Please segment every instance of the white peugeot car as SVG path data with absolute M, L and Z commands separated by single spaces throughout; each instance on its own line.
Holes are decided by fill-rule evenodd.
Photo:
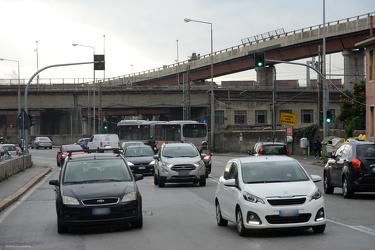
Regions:
M 262 156 L 258 157 L 247 157 L 231 159 L 226 166 L 223 175 L 219 179 L 216 191 L 216 196 L 215 200 L 217 225 L 222 226 L 227 226 L 228 221 L 236 224 L 238 232 L 240 236 L 246 236 L 251 229 L 301 228 L 305 227 L 312 228 L 315 233 L 323 233 L 326 225 L 325 205 L 322 193 L 314 183 L 322 180 L 321 176 L 313 175 L 309 175 L 298 161 L 290 157 L 284 156 Z

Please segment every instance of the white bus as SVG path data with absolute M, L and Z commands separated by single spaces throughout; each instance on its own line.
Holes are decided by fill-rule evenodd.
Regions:
M 116 128 L 116 132 L 119 136 L 120 142 L 133 140 L 134 141 L 142 141 L 146 144 L 152 135 L 158 146 L 159 148 L 163 143 L 174 142 L 189 142 L 193 144 L 199 148 L 202 141 L 208 141 L 208 129 L 206 123 L 201 123 L 194 121 L 156 121 L 134 120 L 123 120 L 118 123 Z

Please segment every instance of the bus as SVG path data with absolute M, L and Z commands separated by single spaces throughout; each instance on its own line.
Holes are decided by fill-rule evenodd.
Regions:
M 193 144 L 197 147 L 200 147 L 202 142 L 208 140 L 208 131 L 207 124 L 194 121 L 157 121 L 135 120 L 122 120 L 117 125 L 116 132 L 119 136 L 121 142 L 133 140 L 136 141 L 140 141 L 147 143 L 151 135 L 156 142 L 157 146 L 160 147 L 163 143 L 180 142 L 188 142 Z

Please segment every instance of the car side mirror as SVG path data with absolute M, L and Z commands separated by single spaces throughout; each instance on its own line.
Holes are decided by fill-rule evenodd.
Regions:
M 142 174 L 134 174 L 134 177 L 135 181 L 142 180 L 144 178 Z
M 49 183 L 49 185 L 59 186 L 59 181 L 57 180 L 50 180 Z
M 327 152 L 325 156 L 328 158 L 333 158 L 333 153 L 331 152 Z

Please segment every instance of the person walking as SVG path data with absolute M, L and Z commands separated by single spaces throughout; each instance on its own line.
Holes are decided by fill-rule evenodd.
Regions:
M 321 153 L 322 147 L 321 140 L 320 142 L 320 138 L 321 137 L 317 136 L 313 143 L 314 149 L 314 151 L 315 161 L 318 153 L 319 159 L 322 159 Z

